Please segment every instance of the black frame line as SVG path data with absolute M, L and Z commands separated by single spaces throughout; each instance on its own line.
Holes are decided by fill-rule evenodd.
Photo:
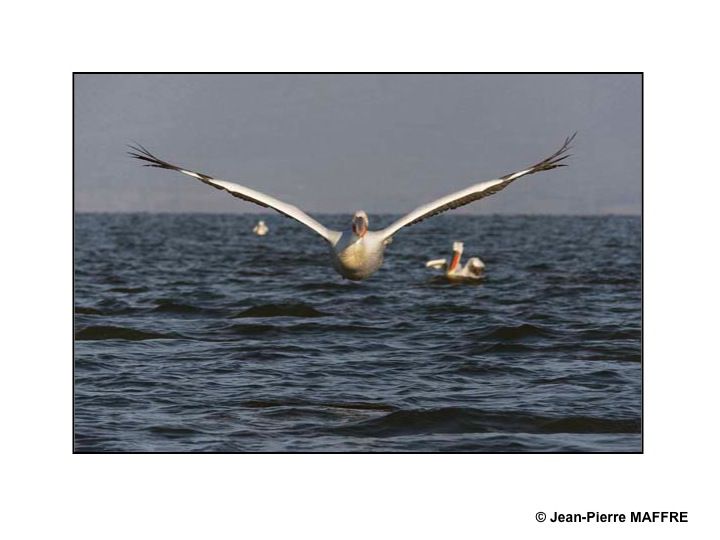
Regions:
M 72 72 L 72 209 L 73 213 L 72 224 L 72 265 L 73 304 L 72 331 L 72 454 L 149 454 L 153 455 L 170 454 L 330 454 L 465 454 L 492 455 L 600 455 L 604 454 L 617 455 L 627 454 L 634 455 L 641 455 L 645 453 L 644 437 L 645 402 L 644 397 L 645 382 L 644 361 L 644 75 L 644 71 L 628 72 L 623 71 L 601 72 L 588 72 L 549 71 L 547 72 Z M 76 139 L 75 122 L 75 75 L 640 75 L 641 169 L 641 208 L 640 221 L 641 243 L 641 346 L 640 357 L 641 379 L 641 412 L 640 425 L 641 447 L 640 451 L 554 452 L 524 452 L 442 451 L 438 452 L 424 451 L 360 451 L 356 452 L 326 451 L 311 452 L 305 451 L 134 451 L 79 451 L 75 449 L 75 215 L 75 143 Z

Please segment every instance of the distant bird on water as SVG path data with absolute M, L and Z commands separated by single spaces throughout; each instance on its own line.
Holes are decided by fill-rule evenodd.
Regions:
M 446 259 L 439 259 L 428 261 L 425 267 L 443 270 L 445 278 L 450 281 L 459 281 L 478 280 L 482 278 L 485 265 L 479 258 L 475 257 L 470 258 L 464 267 L 460 263 L 464 246 L 462 242 L 453 242 L 453 257 L 449 265 Z
M 256 235 L 261 236 L 263 236 L 267 234 L 269 230 L 263 220 L 259 220 L 257 224 L 254 226 L 253 231 Z
M 382 265 L 385 248 L 400 229 L 441 213 L 470 203 L 498 192 L 520 177 L 564 166 L 561 162 L 569 156 L 568 151 L 575 134 L 565 140 L 561 148 L 547 158 L 525 169 L 496 179 L 478 183 L 417 208 L 382 230 L 370 231 L 368 216 L 362 209 L 354 213 L 349 228 L 343 232 L 329 229 L 299 209 L 253 189 L 234 183 L 217 179 L 202 173 L 187 170 L 159 159 L 141 145 L 131 146 L 130 156 L 145 162 L 146 166 L 162 168 L 177 171 L 195 178 L 215 188 L 225 190 L 235 197 L 272 209 L 305 225 L 321 236 L 329 244 L 332 265 L 339 274 L 345 278 L 356 281 L 368 278 Z

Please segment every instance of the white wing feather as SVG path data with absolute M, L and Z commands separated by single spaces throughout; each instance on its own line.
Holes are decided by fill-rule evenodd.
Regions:
M 426 262 L 426 267 L 431 268 L 442 270 L 445 270 L 447 266 L 447 260 L 445 259 L 438 259 L 434 260 L 431 260 Z
M 341 233 L 327 228 L 298 208 L 255 190 L 232 182 L 217 179 L 204 174 L 184 169 L 159 159 L 143 147 L 139 145 L 130 147 L 133 151 L 128 153 L 133 157 L 146 162 L 146 166 L 170 169 L 188 175 L 216 188 L 224 190 L 236 197 L 276 211 L 301 223 L 311 229 L 333 245 L 338 241 Z
M 386 240 L 390 238 L 402 228 L 414 224 L 441 213 L 470 203 L 493 194 L 503 189 L 513 181 L 523 176 L 559 167 L 566 166 L 560 162 L 569 157 L 568 151 L 575 134 L 567 138 L 561 148 L 551 156 L 536 164 L 524 170 L 506 175 L 500 178 L 475 184 L 467 188 L 448 195 L 415 209 L 379 232 Z

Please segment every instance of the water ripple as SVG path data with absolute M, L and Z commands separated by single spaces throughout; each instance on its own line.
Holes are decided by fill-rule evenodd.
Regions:
M 271 231 L 265 238 L 249 234 L 257 215 L 77 215 L 75 225 L 75 446 L 77 451 L 231 451 L 556 452 L 639 451 L 641 442 L 641 226 L 638 218 L 608 217 L 465 216 L 449 213 L 404 230 L 388 248 L 384 265 L 371 279 L 358 284 L 341 279 L 327 264 L 327 247 L 310 231 L 278 215 L 263 216 Z M 474 286 L 438 280 L 424 265 L 426 260 L 448 256 L 453 241 L 464 241 L 466 256 L 479 256 L 487 264 L 486 279 Z M 320 220 L 338 228 L 348 216 L 323 216 Z M 389 224 L 394 216 L 371 216 L 372 223 Z

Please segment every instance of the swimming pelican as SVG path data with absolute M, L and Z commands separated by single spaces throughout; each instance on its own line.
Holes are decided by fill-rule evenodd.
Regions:
M 253 229 L 253 232 L 257 235 L 262 236 L 266 235 L 269 229 L 266 225 L 263 220 L 259 220 L 258 222 Z
M 385 248 L 399 230 L 441 213 L 470 203 L 498 192 L 520 177 L 564 166 L 561 162 L 569 156 L 567 152 L 575 135 L 567 138 L 560 149 L 547 158 L 526 169 L 491 180 L 475 184 L 417 208 L 382 230 L 370 231 L 368 216 L 362 209 L 354 213 L 348 230 L 338 231 L 329 229 L 296 207 L 250 188 L 234 183 L 214 178 L 205 174 L 185 169 L 161 160 L 140 145 L 130 147 L 133 151 L 129 153 L 132 157 L 144 161 L 146 166 L 170 169 L 195 178 L 217 189 L 225 190 L 235 197 L 272 209 L 305 225 L 318 234 L 329 244 L 332 264 L 339 274 L 345 278 L 356 281 L 368 278 L 382 265 Z
M 460 261 L 463 251 L 464 246 L 462 242 L 453 242 L 453 257 L 449 266 L 446 259 L 439 259 L 428 261 L 425 267 L 439 269 L 444 271 L 444 275 L 448 280 L 453 281 L 477 280 L 481 279 L 485 265 L 479 258 L 475 257 L 470 258 L 464 267 L 460 265 Z

